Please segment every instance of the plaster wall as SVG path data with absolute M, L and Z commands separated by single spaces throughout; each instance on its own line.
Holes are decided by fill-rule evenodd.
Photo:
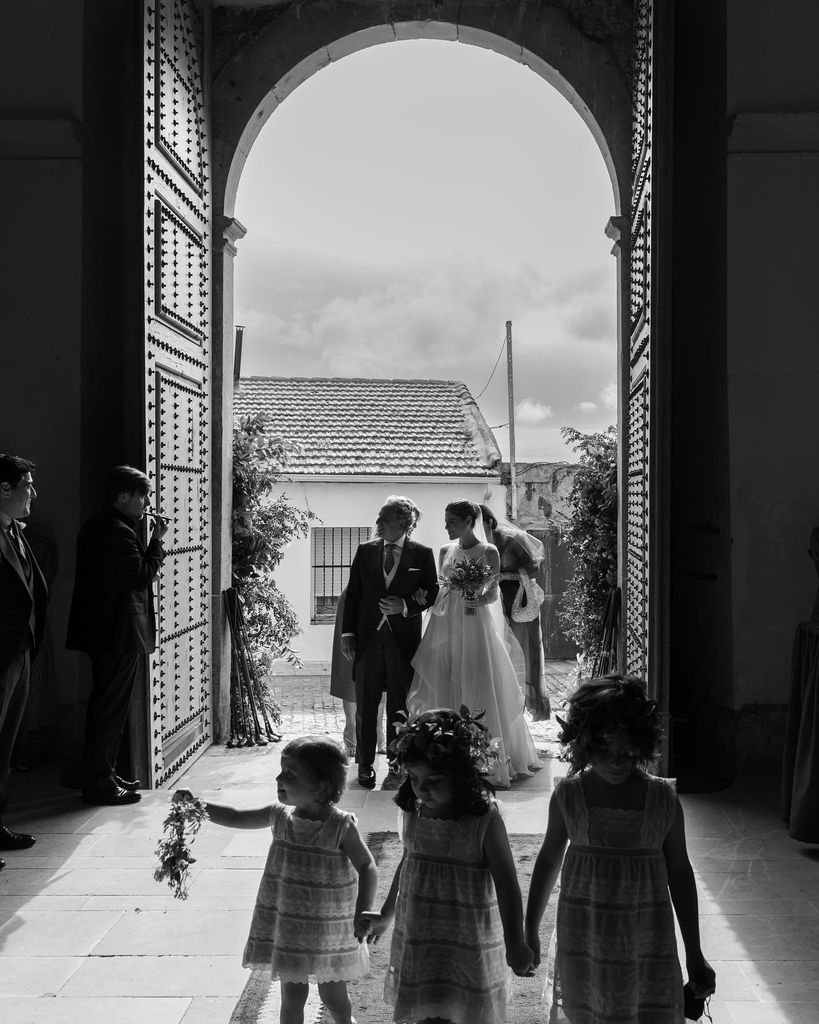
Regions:
M 72 732 L 70 708 L 78 697 L 77 658 L 65 651 L 64 638 L 73 577 L 74 543 L 81 516 L 79 480 L 80 463 L 82 183 L 80 139 L 83 97 L 83 4 L 78 0 L 29 0 L 25 3 L 0 6 L 0 188 L 5 199 L 6 236 L 0 273 L 3 294 L 2 399 L 0 406 L 0 449 L 34 459 L 37 496 L 28 524 L 55 543 L 60 564 L 48 612 L 54 651 L 59 730 Z
M 791 0 L 773 6 L 758 0 L 730 0 L 728 7 L 728 240 L 728 362 L 734 661 L 736 706 L 787 702 L 792 638 L 797 622 L 809 617 L 815 588 L 815 575 L 806 551 L 810 531 L 819 521 L 819 405 L 815 396 L 819 373 L 819 308 L 816 303 L 816 239 L 819 232 L 819 76 L 816 71 L 815 41 L 819 36 L 819 5 Z
M 436 553 L 448 540 L 443 528 L 444 508 L 449 501 L 466 498 L 477 503 L 484 502 L 499 509 L 503 507 L 506 491 L 495 478 L 469 482 L 455 479 L 436 483 L 400 480 L 359 483 L 294 481 L 280 485 L 275 494 L 286 493 L 294 504 L 315 513 L 320 518 L 313 525 L 327 527 L 365 527 L 373 525 L 378 510 L 389 494 L 403 494 L 415 501 L 423 514 L 412 536 L 417 541 L 432 548 Z M 308 537 L 292 541 L 276 573 L 277 584 L 293 606 L 303 631 L 293 642 L 303 661 L 329 661 L 332 651 L 333 623 L 311 624 L 311 543 Z

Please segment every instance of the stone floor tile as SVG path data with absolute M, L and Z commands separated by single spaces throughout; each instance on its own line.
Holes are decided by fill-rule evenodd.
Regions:
M 250 856 L 266 856 L 271 844 L 271 833 L 269 829 L 249 830 L 233 831 L 228 837 L 228 842 L 222 851 L 222 858 L 244 858 Z M 200 853 L 199 838 L 205 838 L 207 833 L 203 831 L 195 842 L 195 847 L 192 847 L 194 854 L 198 857 Z
M 51 869 L 2 871 L 0 875 L 0 895 L 36 895 L 41 894 L 70 895 L 153 895 L 160 886 L 152 877 L 152 871 L 147 869 L 140 870 L 134 869 L 102 870 L 98 867 L 94 869 L 72 870 L 55 870 Z
M 204 997 L 194 996 L 179 1024 L 228 1024 L 237 1000 L 232 997 L 228 998 L 220 997 Z
M 87 900 L 84 896 L 0 896 L 0 924 L 22 909 L 33 910 L 44 910 L 54 914 L 65 911 L 76 911 L 82 909 Z
M 255 870 L 246 871 L 227 869 L 202 870 L 197 877 L 191 881 L 188 903 L 191 909 L 218 907 L 224 910 L 242 909 L 254 906 L 261 875 L 261 871 Z
M 124 956 L 104 957 L 92 956 L 84 960 L 60 991 L 60 996 L 157 997 L 190 996 L 194 993 L 201 996 L 217 996 L 238 998 L 247 978 L 247 972 L 241 967 L 241 953 L 228 956 Z
M 701 940 L 707 957 L 717 957 L 721 960 L 750 959 L 757 960 L 769 960 L 773 958 L 771 947 L 763 926 L 758 919 L 746 915 L 733 918 L 727 918 L 720 916 L 703 917 L 700 922 Z
M 757 989 L 743 972 L 740 966 L 736 961 L 710 957 L 709 961 L 716 972 L 717 980 L 717 993 L 721 1001 L 728 1000 L 744 1000 L 755 1001 L 759 1000 Z
M 778 915 L 790 917 L 813 918 L 819 917 L 819 909 L 809 901 L 772 898 L 764 899 L 737 899 L 731 898 L 711 899 L 707 897 L 701 897 L 699 906 L 700 915 L 748 915 L 761 917 Z
M 19 911 L 0 926 L 0 958 L 27 956 L 86 956 L 118 921 L 122 916 L 121 912 L 109 911 L 91 913 L 86 911 L 34 911 L 27 908 Z
M 110 1024 L 114 1021 L 118 1024 L 181 1024 L 192 1001 L 188 998 L 132 998 L 125 1000 L 110 998 L 12 998 L 0 999 L 0 1018 L 12 1024 L 101 1024 Z M 222 1018 L 222 1024 L 229 1019 L 229 1015 Z M 213 1024 L 218 1024 L 214 1017 Z
M 152 911 L 123 914 L 93 948 L 93 956 L 137 956 L 156 955 L 235 956 L 240 958 L 248 935 L 253 907 L 229 911 L 214 908 L 180 914 Z
M 142 834 L 95 835 L 87 837 L 94 840 L 93 856 L 103 858 L 154 858 L 157 845 L 162 836 L 161 826 L 159 831 Z M 234 834 L 233 830 L 207 826 L 195 837 L 196 855 L 220 856 L 229 845 Z
M 118 910 L 141 912 L 152 911 L 183 912 L 190 909 L 191 903 L 190 899 L 180 900 L 173 897 L 169 889 L 156 884 L 156 895 L 127 895 L 123 896 L 113 895 L 83 897 L 83 904 L 81 909 L 85 911 Z
M 2 1009 L 2 999 L 9 996 L 39 997 L 56 994 L 79 968 L 86 962 L 85 958 L 60 956 L 23 956 L 4 958 L 0 972 L 0 1009 Z
M 774 1005 L 757 1003 L 726 1001 L 725 1006 L 732 1024 L 817 1024 L 817 1012 L 815 1004 L 807 1003 L 795 1003 L 785 1002 Z

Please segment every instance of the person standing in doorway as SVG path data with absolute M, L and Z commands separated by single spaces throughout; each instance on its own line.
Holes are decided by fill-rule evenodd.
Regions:
M 167 522 L 155 516 L 150 541 L 145 548 L 137 533 L 138 524 L 144 519 L 151 495 L 148 476 L 130 466 L 116 466 L 107 477 L 110 504 L 85 524 L 78 537 L 74 589 L 68 627 L 67 648 L 88 653 L 92 666 L 92 688 L 88 703 L 83 764 L 83 802 L 92 805 L 119 805 L 140 801 L 140 780 L 127 781 L 117 774 L 117 759 L 127 718 L 129 703 L 137 679 L 146 673 L 148 655 L 156 649 L 156 632 L 152 586 L 165 556 L 161 541 L 167 529 Z
M 356 755 L 359 785 L 372 789 L 375 784 L 376 723 L 382 692 L 387 694 L 387 744 L 395 737 L 395 721 L 400 713 L 406 713 L 406 697 L 412 677 L 411 662 L 421 638 L 421 612 L 435 602 L 438 591 L 437 571 L 432 550 L 411 540 L 410 535 L 421 513 L 409 498 L 394 495 L 387 498 L 376 519 L 376 539 L 359 545 L 351 566 L 343 616 L 341 646 L 343 655 L 353 663 L 356 697 Z M 400 783 L 400 769 L 392 754 L 386 788 L 397 788 Z
M 0 454 L 0 850 L 19 850 L 31 847 L 35 841 L 34 836 L 13 832 L 3 824 L 2 815 L 8 803 L 7 790 L 11 756 L 25 709 L 29 688 L 31 660 L 39 645 L 44 628 L 48 591 L 46 583 L 23 533 L 21 521 L 30 514 L 32 501 L 36 496 L 32 473 L 36 467 L 34 463 L 18 456 Z M 6 865 L 0 858 L 0 870 Z

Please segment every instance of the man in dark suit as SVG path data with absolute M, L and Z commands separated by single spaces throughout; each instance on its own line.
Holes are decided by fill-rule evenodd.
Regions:
M 155 516 L 150 541 L 146 549 L 136 532 L 137 525 L 144 518 L 151 497 L 148 476 L 133 467 L 117 466 L 109 473 L 108 492 L 111 504 L 87 522 L 78 536 L 74 590 L 68 624 L 67 648 L 88 653 L 92 664 L 92 690 L 88 700 L 83 767 L 83 802 L 93 805 L 118 805 L 140 801 L 139 780 L 127 781 L 116 774 L 116 766 L 134 684 L 147 672 L 147 656 L 157 648 L 152 586 L 165 556 L 161 541 L 168 523 Z
M 357 703 L 356 730 L 356 759 L 359 765 L 358 782 L 367 788 L 375 786 L 374 768 L 378 709 L 383 690 L 387 695 L 387 744 L 395 737 L 394 723 L 400 711 L 406 712 L 406 698 L 412 678 L 411 661 L 421 640 L 421 612 L 434 603 L 438 590 L 437 573 L 434 555 L 431 549 L 409 539 L 420 514 L 413 502 L 401 496 L 389 496 L 380 511 L 376 523 L 376 540 L 359 545 L 351 566 L 343 616 L 341 646 L 345 657 L 352 661 Z M 398 766 L 392 760 L 385 788 L 395 788 L 400 781 Z
M 21 520 L 30 514 L 32 500 L 36 495 L 32 474 L 36 464 L 18 456 L 0 454 L 0 850 L 26 849 L 34 844 L 35 837 L 10 831 L 2 822 L 2 814 L 8 802 L 7 789 L 12 751 L 25 710 L 29 687 L 31 660 L 40 642 L 43 633 L 48 592 L 45 581 L 23 533 Z M 0 858 L 0 870 L 6 865 Z

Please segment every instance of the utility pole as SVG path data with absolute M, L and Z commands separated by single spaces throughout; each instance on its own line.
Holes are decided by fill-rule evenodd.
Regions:
M 510 476 L 511 498 L 510 518 L 514 524 L 517 520 L 517 502 L 515 452 L 514 398 L 513 362 L 512 347 L 512 322 L 507 320 L 506 325 L 507 373 L 509 445 L 510 459 Z

